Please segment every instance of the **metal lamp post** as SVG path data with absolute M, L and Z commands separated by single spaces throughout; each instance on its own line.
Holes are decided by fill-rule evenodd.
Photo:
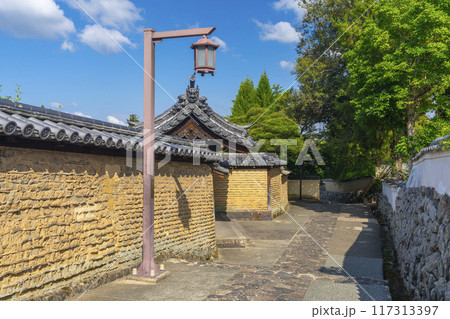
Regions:
M 205 48 L 205 61 L 201 62 L 200 54 L 196 54 L 195 72 L 202 73 L 209 73 L 214 74 L 215 62 L 215 50 L 219 46 L 205 37 L 209 35 L 216 29 L 214 27 L 158 32 L 150 28 L 144 29 L 144 121 L 143 174 L 144 197 L 143 202 L 143 260 L 137 272 L 138 276 L 154 278 L 163 272 L 158 269 L 154 260 L 154 184 L 155 164 L 154 141 L 155 97 L 155 43 L 160 42 L 164 39 L 198 36 L 204 36 L 200 41 L 206 39 L 208 46 L 215 49 Z M 211 59 L 210 52 L 214 54 L 214 59 L 212 64 Z M 199 65 L 205 68 L 197 68 L 197 62 L 200 62 Z M 193 43 L 193 47 L 199 48 Z

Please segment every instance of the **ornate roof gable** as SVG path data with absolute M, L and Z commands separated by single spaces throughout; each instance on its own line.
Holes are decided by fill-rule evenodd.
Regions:
M 245 126 L 237 125 L 228 121 L 218 114 L 208 105 L 206 97 L 199 97 L 199 88 L 195 86 L 195 77 L 191 76 L 191 81 L 190 86 L 186 89 L 186 93 L 178 97 L 178 102 L 155 119 L 155 130 L 163 134 L 168 134 L 189 118 L 193 118 L 212 132 L 227 141 L 231 141 L 248 149 L 254 146 L 256 143 L 248 134 L 249 125 Z

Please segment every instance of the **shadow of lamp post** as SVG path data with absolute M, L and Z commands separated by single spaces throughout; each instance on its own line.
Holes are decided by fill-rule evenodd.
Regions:
M 154 259 L 154 184 L 155 162 L 154 144 L 155 96 L 155 44 L 165 39 L 198 36 L 204 37 L 190 47 L 195 51 L 194 73 L 200 73 L 203 77 L 205 73 L 214 75 L 215 67 L 215 50 L 220 46 L 206 38 L 215 30 L 214 26 L 209 28 L 201 28 L 181 30 L 158 32 L 150 28 L 144 29 L 144 110 L 143 177 L 144 195 L 143 208 L 143 260 L 137 272 L 138 276 L 155 278 L 164 271 L 157 268 Z

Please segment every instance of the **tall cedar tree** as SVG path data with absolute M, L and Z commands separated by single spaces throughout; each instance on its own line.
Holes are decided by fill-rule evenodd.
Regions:
M 247 114 L 247 113 L 251 108 L 255 107 L 255 90 L 253 81 L 249 78 L 246 78 L 246 80 L 241 82 L 238 93 L 233 101 L 232 114 L 233 117 L 241 117 Z
M 249 130 L 249 134 L 257 141 L 261 143 L 261 147 L 251 151 L 259 151 L 280 153 L 280 145 L 271 145 L 270 139 L 293 139 L 297 140 L 297 145 L 288 146 L 288 167 L 292 170 L 296 171 L 295 163 L 296 159 L 301 149 L 302 144 L 297 123 L 286 114 L 285 110 L 292 108 L 291 104 L 294 102 L 293 95 L 293 90 L 289 90 L 281 96 L 282 88 L 278 85 L 271 86 L 267 75 L 265 71 L 261 76 L 256 89 L 253 87 L 253 83 L 249 78 L 242 82 L 231 109 L 232 115 L 227 118 L 233 123 L 242 125 L 253 124 Z M 277 97 L 279 97 L 276 104 L 273 104 Z
M 258 85 L 255 92 L 256 97 L 256 101 L 259 107 L 266 109 L 267 108 L 271 107 L 273 102 L 274 102 L 274 93 L 270 85 L 269 79 L 266 73 L 266 71 L 264 71 L 259 80 Z

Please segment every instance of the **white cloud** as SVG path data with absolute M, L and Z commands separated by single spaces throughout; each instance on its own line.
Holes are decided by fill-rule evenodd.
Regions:
M 126 126 L 126 123 L 122 121 L 111 115 L 108 115 L 107 118 L 108 122 L 114 124 L 122 125 Z
M 192 25 L 188 25 L 188 29 L 192 29 L 199 28 L 200 26 L 199 22 L 198 21 L 196 22 Z
M 121 52 L 122 50 L 120 46 L 128 45 L 134 47 L 135 45 L 125 36 L 120 32 L 116 30 L 106 29 L 103 30 L 100 26 L 96 25 L 87 25 L 84 29 L 79 36 L 80 41 L 85 44 L 97 51 L 104 54 L 108 54 Z
M 297 0 L 281 0 L 274 2 L 273 5 L 276 10 L 285 11 L 292 11 L 296 14 L 298 19 L 301 20 L 306 12 L 306 10 L 298 5 L 299 1 Z
M 74 0 L 65 0 L 66 3 L 75 9 L 79 10 L 84 14 L 88 13 L 96 19 L 103 26 L 111 27 L 117 29 L 122 29 L 127 31 L 133 27 L 136 22 L 143 19 L 140 14 L 140 10 L 129 0 L 77 0 L 77 4 Z
M 8 32 L 17 37 L 26 38 L 36 38 L 55 39 L 61 37 L 66 37 L 70 34 L 76 31 L 73 22 L 65 16 L 63 10 L 56 4 L 54 0 L 22 0 L 18 1 L 4 0 L 0 2 L 0 28 Z
M 287 61 L 282 60 L 281 62 L 280 60 L 280 65 L 282 69 L 287 69 L 291 70 L 294 69 L 295 65 L 293 62 Z
M 254 20 L 257 25 L 261 28 L 260 37 L 263 40 L 272 40 L 277 41 L 283 43 L 293 43 L 299 41 L 300 35 L 292 26 L 289 22 L 282 21 L 275 24 L 269 23 L 271 22 L 265 24 L 258 21 Z
M 71 42 L 67 40 L 66 40 L 62 43 L 61 48 L 62 50 L 66 50 L 72 52 L 74 52 L 75 51 L 74 44 Z
M 228 47 L 226 43 L 226 42 L 215 36 L 213 36 L 212 35 L 211 40 L 220 45 L 219 49 L 222 49 L 225 53 L 228 49 Z
M 92 119 L 92 116 L 84 114 L 80 112 L 75 112 L 72 114 L 83 117 L 90 118 Z

